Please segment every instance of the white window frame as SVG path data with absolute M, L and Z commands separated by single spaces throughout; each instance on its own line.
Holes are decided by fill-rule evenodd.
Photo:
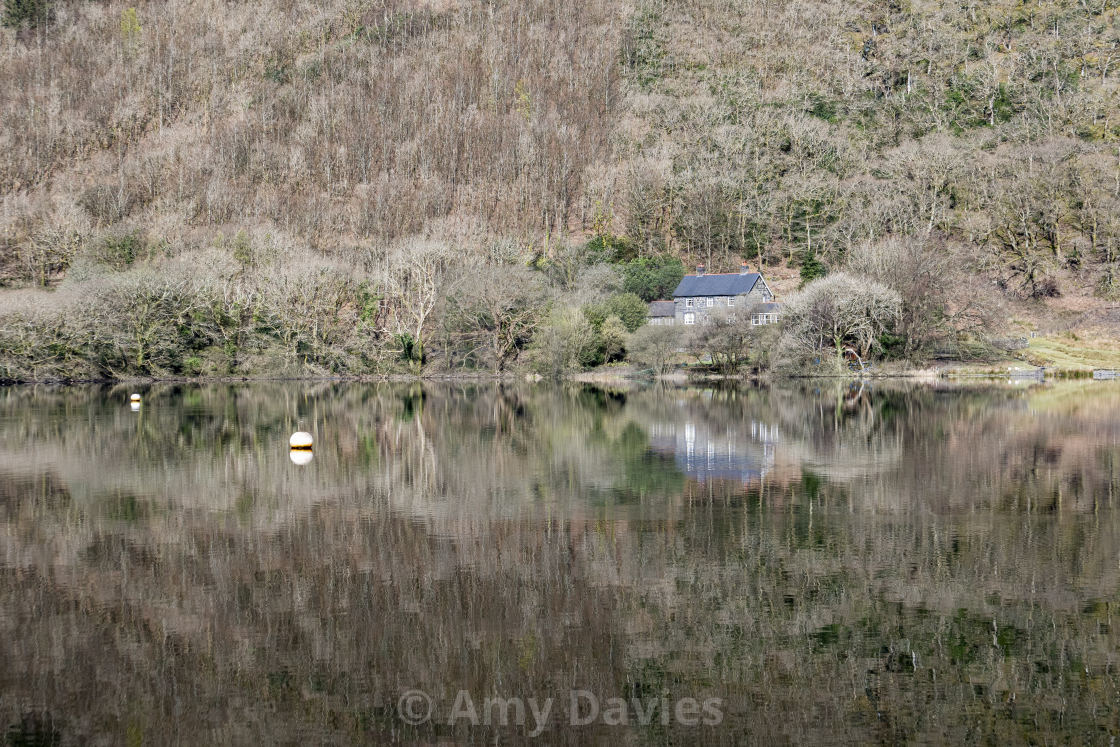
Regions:
M 762 315 L 758 314 L 752 314 L 751 319 L 751 325 L 756 326 L 762 324 L 761 319 Z
M 714 298 L 708 296 L 706 305 L 709 309 L 710 308 L 714 307 Z
M 735 300 L 733 296 L 729 296 L 728 298 L 727 296 L 727 306 L 730 307 L 734 307 L 734 300 Z
M 683 319 L 683 323 L 686 325 L 691 325 L 695 324 L 695 314 L 692 312 L 685 312 Z
M 686 308 L 692 308 L 694 304 L 694 299 L 690 298 L 686 298 L 688 299 L 685 299 L 685 304 Z

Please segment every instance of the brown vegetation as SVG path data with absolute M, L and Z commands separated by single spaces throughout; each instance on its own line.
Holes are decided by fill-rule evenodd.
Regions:
M 493 271 L 521 285 L 527 265 L 541 271 L 553 291 L 572 292 L 589 264 L 669 255 L 721 267 L 802 265 L 807 280 L 826 270 L 865 267 L 867 246 L 926 259 L 880 280 L 904 295 L 898 354 L 915 359 L 985 335 L 999 299 L 1042 304 L 1064 295 L 1114 297 L 1120 244 L 1116 101 L 1117 3 L 1050 2 L 1026 7 L 1010 0 L 949 7 L 927 3 L 774 3 L 767 0 L 609 3 L 341 0 L 304 6 L 281 2 L 241 6 L 215 0 L 161 0 L 139 6 L 59 0 L 12 0 L 0 36 L 0 285 L 58 288 L 35 301 L 8 300 L 0 312 L 0 338 L 26 340 L 35 353 L 0 361 L 0 377 L 232 370 L 263 374 L 250 351 L 225 355 L 202 329 L 185 357 L 204 361 L 200 367 L 110 348 L 133 363 L 124 370 L 78 340 L 79 366 L 51 346 L 53 330 L 69 326 L 70 299 L 112 295 L 115 281 L 90 266 L 159 276 L 186 262 L 202 284 L 251 288 L 252 301 L 227 300 L 224 317 L 289 315 L 292 296 L 308 299 L 324 316 L 283 334 L 260 329 L 253 345 L 301 370 L 359 372 L 439 364 L 508 370 L 532 341 L 477 315 L 452 336 L 442 325 L 457 313 L 444 305 L 461 277 Z M 567 356 L 581 365 L 621 354 L 614 337 Z M 572 296 L 531 319 L 560 319 L 586 301 Z M 261 267 L 288 279 L 287 290 L 271 289 Z M 931 303 L 929 281 L 954 289 Z M 233 346 L 255 335 L 243 317 Z M 416 264 L 432 259 L 434 276 L 420 278 Z M 119 337 L 129 320 L 105 317 Z

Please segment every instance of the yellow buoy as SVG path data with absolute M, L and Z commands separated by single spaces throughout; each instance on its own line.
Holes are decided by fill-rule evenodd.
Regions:
M 141 395 L 138 393 L 133 393 L 130 397 L 130 401 L 134 403 L 139 403 L 141 400 Z
M 290 458 L 293 463 L 299 466 L 304 466 L 311 462 L 313 458 L 313 452 L 309 449 L 300 449 L 292 448 L 290 451 Z
M 291 436 L 289 441 L 291 449 L 296 450 L 311 450 L 313 441 L 311 433 L 301 431 L 295 433 Z

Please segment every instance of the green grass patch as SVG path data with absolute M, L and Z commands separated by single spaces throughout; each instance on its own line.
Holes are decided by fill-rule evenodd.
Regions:
M 1028 346 L 1021 354 L 1022 359 L 1034 365 L 1057 368 L 1080 369 L 1107 368 L 1120 368 L 1120 342 L 1102 337 L 1086 337 L 1068 333 L 1030 339 Z

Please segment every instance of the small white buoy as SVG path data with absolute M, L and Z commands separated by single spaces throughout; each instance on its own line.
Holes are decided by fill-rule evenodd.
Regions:
M 134 403 L 139 403 L 141 400 L 141 395 L 138 393 L 133 393 L 130 397 L 130 401 Z
M 311 462 L 313 458 L 313 452 L 309 449 L 298 449 L 294 448 L 290 450 L 290 458 L 293 463 L 299 466 L 304 466 Z
M 291 449 L 296 450 L 311 450 L 313 441 L 311 433 L 300 431 L 295 433 L 291 436 L 289 441 Z

